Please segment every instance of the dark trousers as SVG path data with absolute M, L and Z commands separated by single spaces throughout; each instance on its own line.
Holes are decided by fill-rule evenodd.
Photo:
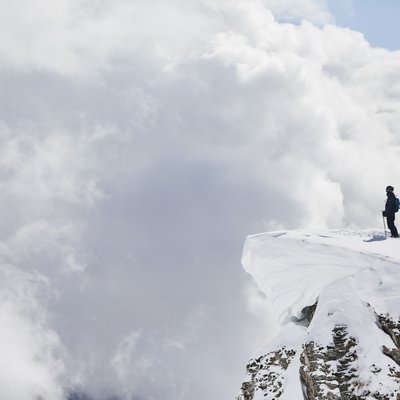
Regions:
M 388 214 L 386 218 L 387 218 L 387 224 L 389 229 L 390 229 L 392 237 L 399 237 L 398 231 L 394 223 L 395 219 L 395 215 L 394 213 L 392 214 Z

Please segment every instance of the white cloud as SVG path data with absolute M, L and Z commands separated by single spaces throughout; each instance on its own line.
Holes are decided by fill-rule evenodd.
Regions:
M 265 326 L 264 321 L 251 319 L 241 294 L 244 277 L 239 268 L 240 248 L 245 235 L 267 227 L 273 229 L 312 226 L 368 226 L 380 223 L 381 193 L 387 184 L 396 185 L 399 150 L 399 53 L 371 48 L 361 34 L 323 23 L 330 19 L 323 2 L 199 1 L 139 1 L 91 1 L 33 2 L 21 1 L 4 4 L 0 24 L 7 34 L 0 37 L 1 84 L 8 96 L 0 112 L 0 206 L 3 211 L 0 227 L 2 260 L 29 274 L 35 269 L 48 278 L 58 297 L 47 305 L 54 314 L 54 326 L 74 359 L 68 373 L 85 370 L 82 388 L 90 394 L 117 388 L 157 399 L 168 397 L 219 399 L 235 393 L 254 338 L 248 326 Z M 18 360 L 28 368 L 37 368 L 29 352 Z M 304 19 L 317 22 L 278 23 L 276 18 Z M 21 377 L 21 389 L 29 393 L 31 385 Z M 203 311 L 188 319 L 199 304 L 205 305 Z M 46 386 L 57 393 L 56 377 Z M 31 339 L 48 344 L 46 335 Z M 181 389 L 176 383 L 183 375 L 186 381 Z M 140 386 L 133 371 L 142 371 Z M 9 325 L 11 330 L 21 323 L 18 319 Z M 170 371 L 163 381 L 163 369 Z
M 122 340 L 119 344 L 114 356 L 111 361 L 111 363 L 117 374 L 118 378 L 122 381 L 126 382 L 130 371 L 130 365 L 134 356 L 134 352 L 136 349 L 138 340 L 142 337 L 141 331 L 133 331 Z
M 1 397 L 11 400 L 30 400 L 34 398 L 51 398 L 56 400 L 63 399 L 65 379 L 64 381 L 65 368 L 63 360 L 64 352 L 57 334 L 49 328 L 47 321 L 47 313 L 37 298 L 46 294 L 46 290 L 40 290 L 47 282 L 39 275 L 23 273 L 11 266 L 2 264 L 0 268 L 0 349 L 2 356 L 0 362 L 0 389 Z
M 48 0 L 19 0 L 10 5 L 5 0 L 0 21 L 4 34 L 0 36 L 0 61 L 3 68 L 15 68 L 21 71 L 33 69 L 43 70 L 77 78 L 82 75 L 87 79 L 94 76 L 99 79 L 98 73 L 113 69 L 114 61 L 120 59 L 128 61 L 132 56 L 147 53 L 148 58 L 155 57 L 159 60 L 171 60 L 184 54 L 192 53 L 198 45 L 206 41 L 221 28 L 228 29 L 226 25 L 241 23 L 241 19 L 229 14 L 231 9 L 256 11 L 270 8 L 279 17 L 294 19 L 306 18 L 315 22 L 325 23 L 331 19 L 325 2 L 321 0 L 291 0 L 279 1 L 271 0 L 233 3 L 223 0 L 186 1 L 178 0 L 166 3 L 160 0 L 151 0 L 151 7 L 145 0 L 130 1 L 126 0 L 110 1 L 105 0 L 93 1 L 61 0 L 56 4 Z M 259 17 L 255 11 L 252 16 L 253 22 Z
M 85 140 L 76 140 L 67 134 L 39 134 L 40 127 L 25 129 L 21 132 L 8 130 L 7 134 L 3 135 L 2 146 L 0 157 L 0 166 L 7 175 L 7 184 L 2 186 L 4 196 L 14 196 L 18 198 L 29 198 L 33 205 L 43 203 L 47 206 L 49 202 L 58 200 L 66 202 L 93 204 L 101 195 L 96 186 L 96 182 L 90 175 L 90 163 L 85 156 Z
M 207 309 L 204 305 L 199 305 L 185 320 L 178 332 L 172 332 L 168 329 L 157 330 L 146 334 L 143 330 L 134 330 L 124 337 L 119 343 L 111 360 L 111 364 L 119 381 L 119 388 L 128 399 L 134 396 L 144 397 L 153 396 L 160 397 L 164 393 L 168 393 L 169 398 L 180 400 L 191 398 L 195 395 L 190 389 L 193 379 L 192 372 L 196 372 L 197 368 L 191 368 L 186 364 L 195 363 L 190 357 L 190 347 L 197 345 L 199 334 L 204 327 Z M 180 369 L 179 377 L 174 371 Z
M 64 220 L 38 220 L 30 224 L 24 225 L 7 243 L 4 253 L 5 258 L 17 262 L 27 264 L 31 263 L 32 258 L 46 259 L 49 264 L 48 267 L 65 273 L 83 272 L 86 266 L 85 262 L 79 259 L 84 259 L 82 246 L 79 246 L 79 241 L 82 236 L 82 227 L 75 223 L 68 222 Z

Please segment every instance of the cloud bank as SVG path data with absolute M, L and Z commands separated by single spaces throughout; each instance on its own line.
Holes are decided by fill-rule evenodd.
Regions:
M 240 384 L 243 363 L 273 329 L 268 323 L 268 313 L 239 265 L 242 242 L 247 233 L 283 228 L 356 226 L 367 227 L 379 225 L 383 189 L 388 183 L 396 187 L 396 168 L 399 152 L 400 53 L 371 48 L 361 34 L 331 25 L 332 18 L 323 1 L 225 1 L 221 0 L 153 2 L 137 1 L 60 1 L 56 6 L 48 0 L 20 1 L 2 6 L 0 45 L 2 104 L 0 111 L 1 274 L 5 276 L 0 293 L 1 319 L 9 322 L 1 332 L 0 346 L 16 367 L 11 380 L 0 380 L 0 392 L 10 399 L 61 398 L 72 388 L 95 398 L 216 399 L 234 396 Z M 11 393 L 10 381 L 21 390 Z M 0 365 L 1 372 L 7 370 L 8 361 Z
M 65 382 L 65 367 L 62 359 L 64 355 L 62 346 L 56 333 L 48 327 L 46 311 L 37 300 L 39 288 L 42 290 L 41 295 L 46 292 L 45 287 L 47 283 L 43 278 L 36 274 L 30 274 L 22 272 L 11 266 L 2 264 L 0 270 L 0 321 L 1 325 L 0 336 L 0 346 L 2 354 L 0 365 L 1 376 L 0 381 L 0 388 L 2 397 L 12 400 L 43 398 L 62 399 L 63 393 L 62 387 Z

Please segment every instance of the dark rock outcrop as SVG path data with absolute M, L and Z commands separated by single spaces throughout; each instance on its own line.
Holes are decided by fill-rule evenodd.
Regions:
M 241 393 L 237 399 L 238 400 L 251 400 L 254 398 L 255 392 L 259 390 L 262 391 L 265 399 L 279 399 L 283 392 L 284 378 L 285 372 L 296 354 L 296 350 L 283 347 L 282 348 L 255 359 L 250 360 L 246 368 L 248 375 L 250 379 L 242 384 Z
M 295 358 L 299 356 L 300 364 L 298 373 L 304 389 L 304 397 L 308 400 L 400 400 L 400 348 L 400 321 L 393 321 L 389 315 L 377 315 L 378 327 L 390 336 L 394 345 L 393 349 L 383 345 L 381 350 L 388 358 L 381 365 L 373 364 L 368 366 L 368 372 L 372 378 L 366 380 L 365 370 L 361 373 L 359 369 L 362 364 L 359 359 L 360 351 L 358 340 L 349 333 L 349 327 L 344 324 L 336 324 L 331 331 L 331 340 L 329 344 L 325 345 L 305 340 L 301 351 L 284 347 L 252 360 L 247 364 L 247 373 L 249 380 L 243 383 L 240 394 L 236 400 L 252 400 L 259 397 L 255 393 L 261 393 L 262 397 L 267 400 L 274 399 L 279 400 L 283 395 L 287 378 L 286 374 L 289 366 Z M 382 379 L 391 382 L 391 388 L 386 387 L 383 382 L 380 391 L 369 382 L 375 375 L 379 383 Z
M 389 335 L 393 342 L 396 348 L 389 349 L 385 344 L 382 348 L 383 353 L 392 359 L 400 366 L 400 321 L 393 321 L 388 314 L 384 315 L 379 315 L 378 318 L 379 323 L 382 330 Z

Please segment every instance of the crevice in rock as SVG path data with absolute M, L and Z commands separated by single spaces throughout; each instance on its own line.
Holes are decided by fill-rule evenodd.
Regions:
M 299 325 L 307 327 L 309 326 L 314 316 L 318 303 L 318 299 L 313 305 L 307 306 L 302 309 L 300 318 L 293 317 L 292 316 L 291 321 Z
M 303 378 L 302 376 L 301 369 L 299 371 L 299 377 L 302 390 L 303 398 L 303 400 L 309 400 L 307 393 L 307 387 L 306 383 Z
M 382 346 L 382 350 L 384 354 L 392 359 L 396 364 L 400 366 L 400 321 L 394 321 L 387 315 L 379 314 L 377 316 L 380 328 L 387 334 L 389 335 L 393 342 L 396 347 L 391 349 L 384 345 Z

